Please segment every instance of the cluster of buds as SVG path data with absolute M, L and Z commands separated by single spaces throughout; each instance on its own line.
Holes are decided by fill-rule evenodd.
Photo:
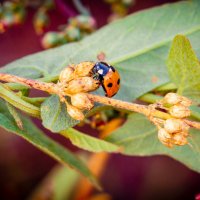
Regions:
M 0 5 L 0 33 L 4 33 L 7 29 L 13 26 L 15 26 L 23 23 L 25 18 L 26 12 L 25 8 L 23 4 L 19 2 L 15 2 L 5 1 L 1 7 Z
M 82 62 L 74 66 L 73 64 L 63 69 L 61 73 L 60 72 L 58 87 L 60 92 L 59 93 L 60 99 L 61 101 L 66 103 L 67 109 L 68 114 L 73 118 L 77 120 L 83 120 L 84 116 L 83 111 L 88 110 L 89 110 L 94 106 L 94 102 L 93 102 L 88 98 L 87 93 L 96 90 L 100 85 L 99 81 L 94 79 L 92 76 L 91 71 L 94 66 L 94 62 Z M 70 98 L 70 102 L 66 100 L 65 96 L 69 96 Z
M 158 125 L 157 126 L 159 130 L 158 133 L 158 137 L 161 142 L 166 146 L 171 148 L 174 145 L 178 145 L 180 146 L 188 144 L 188 142 L 187 138 L 189 135 L 189 130 L 190 126 L 183 120 L 191 115 L 191 112 L 189 108 L 189 107 L 192 103 L 192 101 L 185 97 L 179 95 L 175 93 L 169 93 L 156 105 L 162 109 L 163 109 L 171 115 L 171 118 L 166 120 L 162 124 L 162 126 Z
M 83 15 L 78 15 L 78 16 L 70 18 L 67 25 L 63 26 L 62 30 L 57 32 L 49 32 L 45 34 L 42 40 L 42 47 L 46 49 L 54 47 L 59 46 L 66 43 L 71 42 L 77 41 L 81 39 L 87 35 L 93 32 L 96 28 L 96 24 L 95 20 L 91 16 Z
M 130 7 L 134 4 L 134 0 L 105 0 L 105 2 L 110 4 L 111 6 L 111 10 L 112 12 L 111 16 L 110 16 L 108 21 L 110 21 L 110 22 L 123 17 L 128 14 L 128 11 Z

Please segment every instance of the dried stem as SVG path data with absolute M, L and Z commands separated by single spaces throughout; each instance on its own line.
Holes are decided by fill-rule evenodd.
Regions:
M 131 111 L 143 114 L 149 118 L 154 117 L 162 119 L 167 119 L 171 118 L 171 115 L 167 113 L 157 110 L 153 107 L 134 103 L 131 103 L 119 100 L 109 98 L 96 95 L 92 94 L 87 94 L 89 99 L 93 101 L 120 109 Z M 51 94 L 56 94 L 60 96 L 61 98 L 63 97 L 63 93 L 62 89 L 59 84 L 50 83 L 46 83 L 41 81 L 28 79 L 8 74 L 0 73 L 0 81 L 16 83 L 19 83 L 27 86 L 33 88 L 47 92 Z M 187 119 L 183 120 L 189 125 L 197 129 L 200 129 L 200 123 L 194 121 L 186 120 Z M 16 102 L 13 103 L 12 99 L 9 102 L 13 105 L 17 107 L 19 107 L 14 103 Z M 13 95 L 10 95 L 11 99 Z M 28 112 L 27 109 L 24 109 Z
M 24 78 L 13 75 L 8 74 L 0 73 L 0 80 L 5 82 L 18 83 L 25 85 L 29 87 L 44 91 L 49 93 L 56 94 L 58 93 L 58 88 L 56 84 L 52 83 L 47 83 L 40 81 L 29 79 Z
M 162 112 L 154 109 L 152 109 L 148 106 L 143 105 L 134 103 L 131 103 L 119 100 L 107 98 L 108 97 L 97 96 L 99 95 L 88 94 L 88 99 L 89 97 L 92 101 L 100 103 L 107 105 L 108 105 L 121 109 L 123 109 L 131 111 L 140 113 L 145 115 L 146 116 L 152 116 L 164 119 L 169 119 L 171 116 L 169 114 L 165 113 Z

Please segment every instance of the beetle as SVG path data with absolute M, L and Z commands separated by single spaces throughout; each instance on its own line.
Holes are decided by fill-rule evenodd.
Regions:
M 99 80 L 105 92 L 105 96 L 109 97 L 113 97 L 118 91 L 120 87 L 120 76 L 116 69 L 112 66 L 104 62 L 96 62 L 92 70 L 93 76 L 94 79 Z

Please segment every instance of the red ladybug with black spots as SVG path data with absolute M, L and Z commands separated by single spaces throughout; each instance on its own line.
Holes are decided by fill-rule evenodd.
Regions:
M 93 76 L 95 79 L 99 80 L 105 92 L 105 96 L 109 97 L 113 97 L 118 91 L 120 87 L 120 76 L 116 69 L 112 66 L 111 66 L 104 62 L 96 62 L 92 70 Z

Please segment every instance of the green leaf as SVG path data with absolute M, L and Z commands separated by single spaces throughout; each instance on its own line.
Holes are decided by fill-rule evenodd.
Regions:
M 92 137 L 86 134 L 80 132 L 74 129 L 67 129 L 69 130 L 62 131 L 61 134 L 66 137 L 69 138 L 72 143 L 73 144 L 83 149 L 93 152 L 104 152 L 102 151 L 109 152 L 115 152 L 119 151 L 119 146 L 113 144 L 103 140 L 101 140 L 97 138 Z
M 160 143 L 157 137 L 157 130 L 155 126 L 150 123 L 147 118 L 139 114 L 131 114 L 128 119 L 126 123 L 119 129 L 113 132 L 110 136 L 106 138 L 109 142 L 112 142 L 123 147 L 124 149 L 123 153 L 127 155 L 131 155 L 148 156 L 157 154 L 158 155 L 162 154 L 163 155 L 167 155 L 181 162 L 185 165 L 194 170 L 200 172 L 200 130 L 191 130 L 191 138 L 189 138 L 189 141 L 192 146 L 187 145 L 180 147 L 173 147 L 173 149 L 169 149 Z
M 13 92 L 4 87 L 4 85 L 0 83 L 0 97 L 7 101 L 8 102 L 12 105 L 19 108 L 25 112 L 30 114 L 31 115 L 36 117 L 40 117 L 40 112 L 39 108 L 25 101 L 18 96 Z
M 75 120 L 69 116 L 68 112 L 67 114 L 66 104 L 60 102 L 60 100 L 58 96 L 56 95 L 52 95 L 52 96 L 48 98 L 42 103 L 41 108 L 41 115 L 43 126 L 52 131 L 53 132 L 59 132 L 77 124 L 80 121 Z
M 71 140 L 71 141 L 74 145 L 86 150 L 94 152 L 100 152 L 104 151 L 109 152 L 115 152 L 119 150 L 119 147 L 108 142 L 90 136 L 73 129 L 67 129 L 72 126 L 73 126 L 79 122 L 79 121 L 73 119 L 68 115 L 65 104 L 61 104 L 58 96 L 57 95 L 53 95 L 45 100 L 41 107 L 41 116 L 43 125 L 47 128 L 54 132 L 61 132 L 61 134 Z
M 21 71 L 21 75 L 25 76 L 24 68 L 34 68 L 41 71 L 44 76 L 59 74 L 62 68 L 71 63 L 76 63 L 89 60 L 97 60 L 97 56 L 100 52 L 104 52 L 106 56 L 106 61 L 116 66 L 120 73 L 121 77 L 121 89 L 115 98 L 130 101 L 153 89 L 154 88 L 169 81 L 168 75 L 165 65 L 165 61 L 167 57 L 170 42 L 176 34 L 181 33 L 188 36 L 198 56 L 200 57 L 200 11 L 200 1 L 182 1 L 174 4 L 169 4 L 139 12 L 117 21 L 108 25 L 79 42 L 65 45 L 29 56 L 23 58 L 11 63 L 4 68 L 0 70 L 5 72 L 14 73 L 17 71 Z
M 185 36 L 181 35 L 177 35 L 173 40 L 169 55 L 167 62 L 167 64 L 170 76 L 172 81 L 175 83 L 178 88 L 178 93 L 182 95 L 186 96 L 196 101 L 200 102 L 200 64 L 198 59 L 194 51 L 193 50 L 189 41 Z
M 41 131 L 27 118 L 22 118 L 23 126 L 23 130 L 19 129 L 16 124 L 13 118 L 9 113 L 5 105 L 1 99 L 0 101 L 0 126 L 10 132 L 14 133 L 19 136 L 31 143 L 39 149 L 53 158 L 59 162 L 65 165 L 67 165 L 75 169 L 81 173 L 89 179 L 95 186 L 99 188 L 98 182 L 96 180 L 84 163 L 80 160 L 72 153 L 71 152 L 48 137 Z

